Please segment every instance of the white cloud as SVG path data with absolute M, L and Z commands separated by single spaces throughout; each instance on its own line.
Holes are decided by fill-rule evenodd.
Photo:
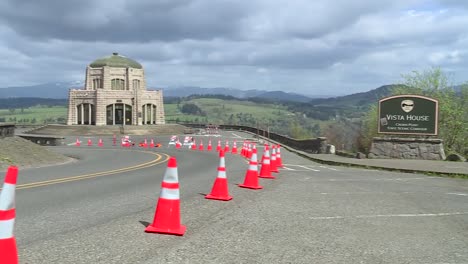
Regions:
M 115 51 L 141 62 L 145 68 L 150 87 L 181 86 L 221 87 L 291 91 L 313 95 L 347 94 L 369 90 L 386 84 L 400 82 L 401 74 L 434 66 L 439 66 L 451 73 L 455 83 L 466 81 L 468 44 L 468 11 L 466 1 L 422 0 L 357 0 L 353 1 L 343 0 L 332 1 L 322 0 L 260 0 L 242 1 L 220 0 L 150 0 L 144 1 L 76 0 L 68 1 L 48 0 L 47 2 L 6 0 L 0 2 L 0 55 L 3 59 L 0 68 L 4 72 L 0 79 L 0 87 L 67 80 L 84 79 L 84 68 L 96 58 L 108 55 Z

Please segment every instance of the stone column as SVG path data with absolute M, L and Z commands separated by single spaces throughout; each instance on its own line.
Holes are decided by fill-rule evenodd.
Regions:
M 89 111 L 88 115 L 89 121 L 89 125 L 93 124 L 92 123 L 92 104 L 90 104 L 92 103 L 88 104 Z
M 84 123 L 84 104 L 80 104 L 81 114 L 81 125 L 85 124 Z

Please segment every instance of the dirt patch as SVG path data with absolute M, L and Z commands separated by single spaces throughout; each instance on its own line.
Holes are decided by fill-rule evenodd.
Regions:
M 44 147 L 43 147 L 32 142 L 19 137 L 7 137 L 3 138 L 0 138 L 0 170 L 6 169 L 8 166 L 13 165 L 23 168 L 32 167 L 40 167 L 72 161 L 72 158 L 53 152 Z

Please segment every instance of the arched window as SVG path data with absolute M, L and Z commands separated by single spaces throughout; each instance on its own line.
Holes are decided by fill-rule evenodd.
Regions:
M 139 90 L 140 88 L 140 80 L 136 79 L 134 79 L 133 82 L 133 89 L 135 90 Z
M 93 79 L 93 86 L 92 84 L 93 90 L 99 89 L 97 88 L 102 88 L 102 80 L 98 78 L 94 78 L 96 79 Z
M 77 106 L 77 124 L 86 125 L 94 125 L 95 123 L 95 107 L 93 104 L 87 103 L 83 103 L 78 105 Z
M 111 89 L 114 90 L 125 90 L 125 81 L 122 79 L 112 79 L 111 82 Z
M 152 104 L 146 104 L 142 106 L 142 123 L 145 124 L 156 124 L 156 109 L 157 109 L 156 105 Z

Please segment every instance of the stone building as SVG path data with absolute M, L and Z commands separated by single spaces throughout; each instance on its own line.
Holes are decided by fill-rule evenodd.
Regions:
M 165 124 L 165 119 L 162 90 L 147 90 L 143 66 L 136 61 L 126 57 L 122 56 L 117 53 L 113 53 L 113 55 L 101 58 L 96 60 L 87 66 L 86 71 L 86 77 L 84 89 L 70 89 L 69 94 L 68 118 L 67 125 L 146 125 Z

